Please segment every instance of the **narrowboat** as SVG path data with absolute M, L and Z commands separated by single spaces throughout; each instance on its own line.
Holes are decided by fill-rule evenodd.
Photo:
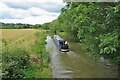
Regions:
M 67 42 L 66 44 L 66 41 L 59 36 L 58 35 L 54 35 L 53 39 L 57 47 L 58 47 L 60 51 L 64 52 L 68 52 L 69 50 L 69 46 Z

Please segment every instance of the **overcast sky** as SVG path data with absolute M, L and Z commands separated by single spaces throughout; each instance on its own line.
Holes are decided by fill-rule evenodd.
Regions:
M 58 17 L 60 13 L 61 8 L 65 6 L 65 3 L 63 3 L 63 0 L 0 0 L 0 22 L 11 23 L 22 23 L 37 24 L 42 24 L 48 22 L 50 22 Z

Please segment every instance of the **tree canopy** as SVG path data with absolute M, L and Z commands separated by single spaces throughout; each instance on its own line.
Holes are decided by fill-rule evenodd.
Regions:
M 59 17 L 55 20 L 47 25 L 51 31 L 61 31 L 66 32 L 70 34 L 75 38 L 78 42 L 83 44 L 86 45 L 86 50 L 90 53 L 88 54 L 99 55 L 104 56 L 104 57 L 112 59 L 115 62 L 120 61 L 120 25 L 120 6 L 119 2 L 115 2 L 99 3 L 78 3 L 72 2 L 74 3 L 67 3 L 67 5 L 63 8 L 61 9 L 61 13 Z

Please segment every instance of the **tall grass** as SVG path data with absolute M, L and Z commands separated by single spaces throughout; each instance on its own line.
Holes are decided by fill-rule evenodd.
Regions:
M 46 35 L 44 31 L 41 32 L 36 32 L 34 35 L 36 36 L 35 45 L 32 46 L 32 51 L 35 52 L 37 58 L 35 59 L 40 59 L 40 62 L 35 61 L 36 64 L 32 63 L 31 64 L 29 67 L 30 68 L 25 71 L 25 72 L 28 78 L 29 77 L 33 77 L 37 78 L 35 77 L 40 78 L 50 78 L 51 76 L 51 71 L 49 65 L 49 60 L 50 62 L 49 55 L 46 51 L 45 47 L 45 43 Z M 34 72 L 36 73 L 33 73 Z

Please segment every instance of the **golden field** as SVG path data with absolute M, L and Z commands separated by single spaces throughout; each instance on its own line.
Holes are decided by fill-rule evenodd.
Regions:
M 17 49 L 18 48 L 25 49 L 23 50 L 27 51 L 32 58 L 36 58 L 36 56 L 38 56 L 33 50 L 34 45 L 36 45 L 37 37 L 36 38 L 35 33 L 40 32 L 40 30 L 34 29 L 0 29 L 0 30 L 2 33 L 1 37 L 0 35 L 2 41 L 2 45 L 1 49 L 4 51 L 7 51 L 5 50 L 9 51 L 13 51 Z
M 0 29 L 0 30 L 2 33 L 0 37 L 1 37 L 2 41 L 2 46 L 4 49 L 5 45 L 8 46 L 10 47 L 8 48 L 12 47 L 10 48 L 21 46 L 26 47 L 24 46 L 29 46 L 29 44 L 34 43 L 30 41 L 34 41 L 34 33 L 39 30 L 31 29 Z

